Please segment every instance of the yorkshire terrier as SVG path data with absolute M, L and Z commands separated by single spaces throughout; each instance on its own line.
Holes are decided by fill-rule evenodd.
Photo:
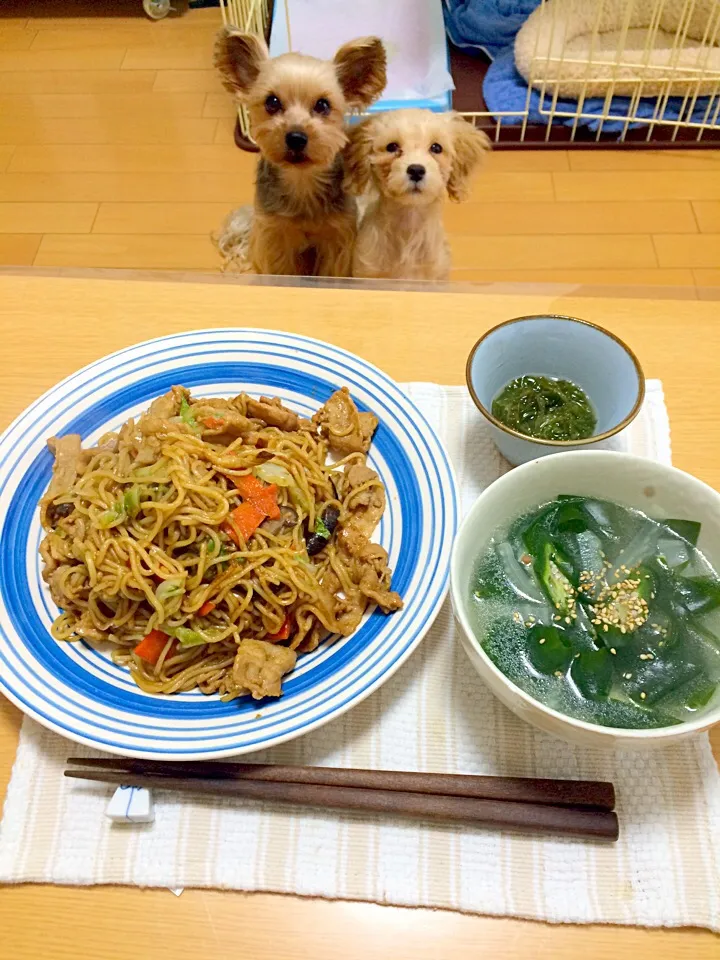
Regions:
M 358 195 L 371 188 L 374 196 L 363 215 L 354 249 L 353 277 L 440 280 L 448 279 L 451 265 L 450 250 L 442 220 L 442 207 L 445 196 L 456 202 L 466 198 L 471 175 L 490 145 L 487 136 L 456 113 L 436 113 L 423 109 L 404 109 L 372 115 L 349 130 L 350 141 L 345 151 L 346 186 Z
M 248 110 L 252 135 L 259 148 L 254 207 L 251 214 L 245 209 L 232 212 L 216 241 L 226 257 L 243 250 L 243 239 L 247 241 L 247 267 L 257 274 L 349 276 L 357 227 L 356 202 L 345 190 L 342 151 L 348 141 L 343 118 L 348 109 L 365 109 L 381 94 L 386 82 L 386 53 L 379 38 L 367 37 L 348 42 L 338 50 L 331 62 L 291 52 L 270 60 L 267 46 L 259 37 L 225 28 L 216 42 L 215 61 L 225 85 Z

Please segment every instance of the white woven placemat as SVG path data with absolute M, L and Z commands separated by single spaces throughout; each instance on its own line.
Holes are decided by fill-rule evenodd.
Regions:
M 360 816 L 156 794 L 156 821 L 149 825 L 112 825 L 103 814 L 112 789 L 62 778 L 66 756 L 93 754 L 25 720 L 0 828 L 0 882 L 103 883 L 273 891 L 536 918 L 559 922 L 605 922 L 659 926 L 694 925 L 720 930 L 720 780 L 706 734 L 661 751 L 642 753 L 581 748 L 547 736 L 518 720 L 493 697 L 472 670 L 458 643 L 447 604 L 417 653 L 382 689 L 338 720 L 309 735 L 254 757 L 257 761 L 546 777 L 574 777 L 613 780 L 617 790 L 622 839 L 615 845 L 533 839 L 466 827 L 448 827 Z M 442 436 L 457 469 L 465 510 L 484 487 L 507 469 L 463 388 L 411 383 L 407 390 Z M 628 450 L 670 462 L 669 427 L 660 383 L 650 381 L 644 410 L 627 433 Z

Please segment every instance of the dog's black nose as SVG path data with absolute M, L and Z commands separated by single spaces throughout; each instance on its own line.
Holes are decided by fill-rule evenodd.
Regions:
M 297 130 L 286 133 L 285 140 L 288 149 L 294 152 L 300 152 L 304 150 L 308 142 L 308 137 L 304 132 Z
M 421 181 L 424 177 L 426 172 L 425 167 L 419 164 L 410 164 L 407 168 L 407 174 L 410 180 L 416 183 Z

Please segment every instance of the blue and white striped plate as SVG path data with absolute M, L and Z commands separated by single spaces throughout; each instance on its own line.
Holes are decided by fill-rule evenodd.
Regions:
M 384 373 L 348 352 L 309 338 L 263 330 L 225 329 L 194 332 L 145 342 L 93 363 L 46 393 L 12 424 L 0 441 L 0 689 L 23 710 L 44 725 L 73 740 L 114 753 L 160 759 L 208 759 L 254 751 L 294 738 L 335 718 L 378 688 L 414 650 L 433 621 L 446 592 L 450 550 L 459 515 L 455 477 L 443 446 L 418 409 Z M 340 386 L 347 385 L 359 407 L 373 411 L 380 420 L 369 459 L 387 487 L 388 505 L 377 535 L 389 553 L 394 573 L 392 587 L 404 597 L 404 610 L 388 616 L 372 612 L 353 635 L 300 657 L 278 700 L 257 702 L 247 696 L 228 703 L 195 692 L 170 696 L 146 695 L 135 686 L 127 671 L 84 643 L 56 643 L 48 631 L 57 611 L 42 580 L 38 546 L 42 536 L 37 505 L 50 480 L 52 462 L 45 438 L 77 431 L 88 444 L 142 410 L 174 384 L 181 384 L 201 395 L 232 396 L 243 390 L 255 395 L 276 395 L 299 413 L 309 416 Z

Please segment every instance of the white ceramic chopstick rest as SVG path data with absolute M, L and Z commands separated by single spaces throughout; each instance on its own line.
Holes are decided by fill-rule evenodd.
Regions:
M 112 822 L 123 823 L 150 823 L 154 821 L 154 805 L 151 791 L 147 789 L 130 785 L 124 785 L 117 788 L 107 806 L 105 814 Z

